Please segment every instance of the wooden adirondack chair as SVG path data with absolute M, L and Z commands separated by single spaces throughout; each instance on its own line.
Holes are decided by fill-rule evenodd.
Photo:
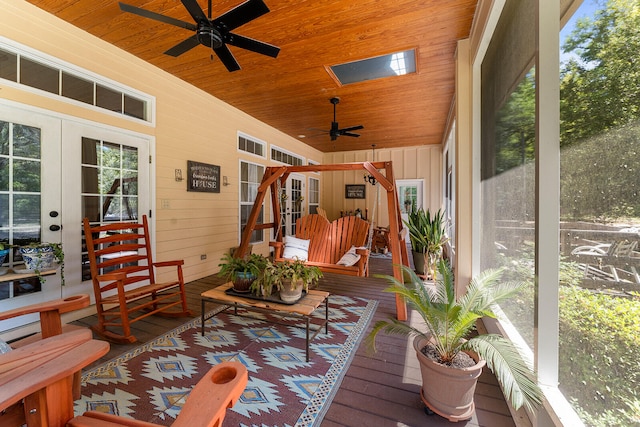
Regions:
M 221 426 L 228 408 L 232 407 L 244 391 L 248 380 L 248 373 L 246 367 L 241 362 L 223 362 L 213 367 L 196 385 L 190 393 L 172 427 L 217 427 Z M 67 427 L 115 427 L 119 426 L 136 427 L 158 427 L 157 424 L 129 419 L 114 415 L 93 411 L 89 411 L 80 416 L 73 418 L 67 423 Z
M 108 352 L 109 344 L 92 340 L 92 334 L 88 329 L 76 326 L 62 324 L 61 315 L 88 306 L 90 302 L 89 295 L 82 294 L 66 298 L 26 306 L 0 313 L 0 320 L 4 320 L 30 314 L 39 313 L 41 332 L 13 342 L 9 345 L 13 350 L 0 356 L 0 425 L 8 427 L 27 425 L 39 426 L 59 418 L 63 414 L 73 416 L 73 399 L 80 396 L 80 369 Z M 61 360 L 67 360 L 70 364 L 64 367 L 60 365 Z M 69 349 L 73 349 L 79 354 L 72 353 Z

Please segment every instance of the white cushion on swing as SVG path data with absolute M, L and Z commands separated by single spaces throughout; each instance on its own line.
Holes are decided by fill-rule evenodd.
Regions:
M 304 261 L 308 260 L 308 252 L 310 240 L 300 239 L 293 236 L 285 236 L 285 243 L 283 255 L 283 258 L 292 259 L 298 259 Z
M 337 265 L 349 266 L 353 266 L 354 265 L 360 260 L 361 256 L 361 255 L 356 253 L 356 247 L 352 246 L 342 257 L 337 263 Z

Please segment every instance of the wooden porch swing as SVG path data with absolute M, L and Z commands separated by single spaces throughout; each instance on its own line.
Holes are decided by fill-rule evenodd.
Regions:
M 401 265 L 409 266 L 407 251 L 403 233 L 401 233 L 402 225 L 401 215 L 391 162 L 371 162 L 318 165 L 267 167 L 257 193 L 253 207 L 242 235 L 241 245 L 236 250 L 234 256 L 241 257 L 247 252 L 250 242 L 250 237 L 254 230 L 272 229 L 277 243 L 283 244 L 283 235 L 281 227 L 281 211 L 279 189 L 284 187 L 289 174 L 303 172 L 357 171 L 362 170 L 375 178 L 379 185 L 386 190 L 389 220 L 389 239 L 391 248 L 393 267 L 393 275 L 397 280 L 402 281 L 403 277 Z M 256 223 L 268 189 L 271 189 L 271 203 L 273 211 L 273 222 L 261 224 Z M 406 302 L 396 294 L 396 316 L 398 320 L 407 320 Z

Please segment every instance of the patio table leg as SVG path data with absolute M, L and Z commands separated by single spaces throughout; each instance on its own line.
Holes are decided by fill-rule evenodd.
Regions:
M 310 323 L 309 316 L 305 316 L 306 322 L 306 362 L 309 362 L 309 346 L 310 338 L 309 331 Z

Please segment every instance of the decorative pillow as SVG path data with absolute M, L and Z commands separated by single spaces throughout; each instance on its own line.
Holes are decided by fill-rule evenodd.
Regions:
M 292 259 L 298 259 L 304 261 L 308 260 L 308 252 L 310 240 L 300 239 L 293 236 L 286 236 L 285 239 L 285 243 L 283 255 L 283 258 Z
M 362 255 L 356 254 L 356 247 L 352 246 L 342 257 L 337 263 L 337 265 L 349 266 L 353 266 L 354 265 L 358 262 Z

